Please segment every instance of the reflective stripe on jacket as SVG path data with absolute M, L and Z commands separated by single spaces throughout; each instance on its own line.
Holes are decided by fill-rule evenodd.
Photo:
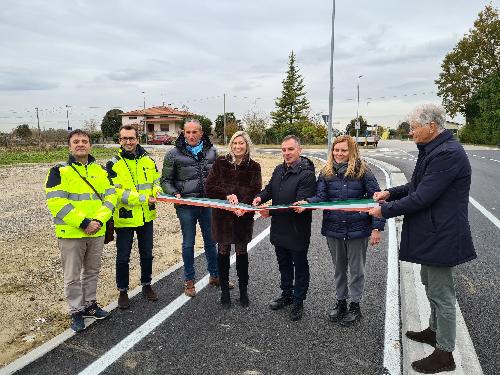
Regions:
M 156 218 L 156 212 L 155 205 L 148 205 L 148 201 L 151 196 L 155 197 L 161 191 L 160 184 L 160 175 L 154 161 L 142 147 L 138 144 L 136 154 L 134 155 L 120 148 L 117 155 L 107 162 L 106 168 L 111 180 L 117 192 L 117 207 L 114 214 L 114 219 L 115 227 L 138 227 L 144 225 L 145 222 L 150 222 Z
M 47 205 L 54 219 L 56 236 L 60 238 L 78 238 L 103 236 L 105 232 L 105 224 L 112 216 L 116 203 L 116 191 L 109 181 L 106 171 L 100 165 L 95 164 L 95 160 L 90 154 L 87 165 L 83 165 L 70 156 L 68 162 L 59 164 L 51 168 L 47 176 L 45 186 Z M 84 230 L 92 219 L 104 223 L 100 229 L 95 235 L 87 235 Z M 87 179 L 102 197 L 104 202 L 99 197 L 85 181 L 78 174 Z M 77 173 L 71 166 L 71 165 L 79 172 Z

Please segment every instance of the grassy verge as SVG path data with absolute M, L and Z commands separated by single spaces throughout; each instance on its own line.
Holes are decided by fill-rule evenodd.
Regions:
M 47 150 L 27 149 L 29 148 L 12 150 L 10 149 L 0 149 L 0 166 L 4 166 L 25 163 L 50 163 L 62 161 L 67 161 L 69 153 L 67 147 L 60 147 Z M 112 157 L 116 153 L 116 149 L 111 148 L 93 147 L 91 153 L 96 159 L 103 159 Z

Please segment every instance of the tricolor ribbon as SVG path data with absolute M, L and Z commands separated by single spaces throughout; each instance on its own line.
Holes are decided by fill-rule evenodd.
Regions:
M 177 204 L 223 209 L 231 211 L 240 210 L 248 212 L 256 212 L 264 210 L 269 210 L 290 209 L 294 207 L 302 207 L 313 210 L 317 209 L 326 210 L 363 211 L 367 211 L 372 208 L 378 206 L 378 203 L 371 199 L 349 200 L 326 202 L 312 203 L 302 204 L 297 206 L 291 205 L 281 205 L 259 206 L 255 207 L 250 205 L 241 203 L 234 205 L 225 200 L 212 199 L 206 198 L 177 198 L 171 195 L 160 194 L 157 198 L 158 201 Z

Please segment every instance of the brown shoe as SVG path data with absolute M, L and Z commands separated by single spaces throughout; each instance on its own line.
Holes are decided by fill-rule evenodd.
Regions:
M 412 363 L 412 368 L 416 371 L 421 373 L 432 374 L 447 371 L 453 371 L 456 367 L 453 356 L 451 352 L 447 352 L 440 349 L 436 348 L 432 354 L 427 357 Z
M 209 276 L 209 285 L 216 287 L 218 287 L 220 286 L 220 282 L 219 277 L 215 277 Z
M 220 286 L 220 282 L 219 277 L 214 277 L 210 276 L 209 279 L 209 285 L 216 287 L 218 287 Z M 235 285 L 233 282 L 229 281 L 229 289 L 234 289 Z
M 196 296 L 196 292 L 194 282 L 193 280 L 186 280 L 184 286 L 184 294 L 190 297 L 194 297 Z
M 119 297 L 118 300 L 118 307 L 121 309 L 126 309 L 130 307 L 130 303 L 127 291 L 120 291 Z
M 434 347 L 436 346 L 436 332 L 431 330 L 429 327 L 424 330 L 420 332 L 410 331 L 406 331 L 406 336 L 410 339 L 414 341 L 424 343 L 430 345 Z
M 156 292 L 152 287 L 151 285 L 143 285 L 142 289 L 142 293 L 145 298 L 150 301 L 154 301 L 158 300 L 158 297 Z

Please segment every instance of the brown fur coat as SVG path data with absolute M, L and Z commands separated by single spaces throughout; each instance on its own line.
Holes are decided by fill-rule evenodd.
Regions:
M 217 158 L 206 180 L 206 196 L 209 198 L 226 200 L 228 195 L 233 194 L 237 195 L 239 203 L 251 204 L 254 198 L 260 191 L 262 187 L 261 167 L 258 163 L 247 157 L 239 165 L 231 164 L 226 156 L 222 156 Z M 251 241 L 253 232 L 253 213 L 247 213 L 238 218 L 233 212 L 219 209 L 212 209 L 212 236 L 215 241 L 222 244 L 247 243 Z

